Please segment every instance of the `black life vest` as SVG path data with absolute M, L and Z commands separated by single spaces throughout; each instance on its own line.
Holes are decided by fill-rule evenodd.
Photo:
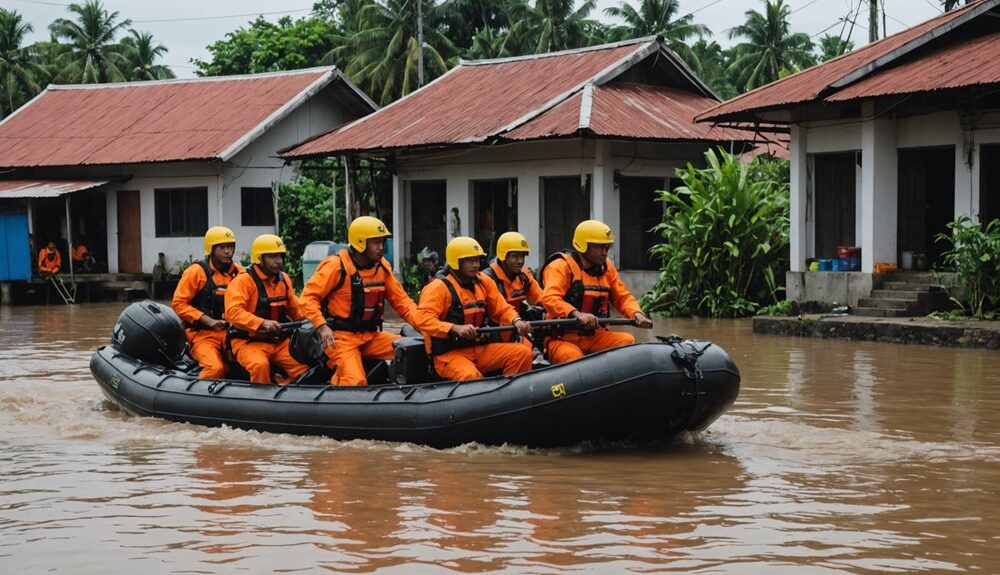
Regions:
M 495 263 L 500 268 L 500 263 L 495 260 L 482 272 L 493 280 L 502 296 L 506 299 L 506 301 L 516 309 L 521 310 L 522 308 L 521 304 L 525 303 L 530 285 L 530 280 L 527 275 L 522 271 L 517 273 L 517 277 L 521 282 L 521 288 L 514 291 L 508 295 L 504 286 L 504 282 L 494 266 Z M 505 270 L 500 269 L 505 273 Z
M 449 270 L 446 268 L 437 274 L 436 279 L 442 281 L 448 289 L 450 297 L 450 303 L 444 320 L 453 324 L 465 324 L 481 327 L 485 325 L 487 317 L 487 306 L 484 293 L 479 299 L 463 305 L 452 281 L 447 278 Z M 449 337 L 443 338 L 431 337 L 431 354 L 436 356 L 456 349 L 491 343 L 488 339 L 469 340 Z M 472 294 L 477 294 L 476 287 L 482 287 L 478 277 L 473 279 L 471 287 Z
M 225 304 L 224 299 L 227 285 L 217 285 L 214 280 L 214 274 L 209 263 L 209 258 L 193 262 L 202 268 L 206 278 L 206 282 L 201 291 L 192 298 L 191 305 L 209 317 L 218 320 L 224 319 Z M 197 324 L 189 324 L 188 327 L 197 330 L 202 328 Z M 236 263 L 231 263 L 231 270 L 235 269 Z
M 563 296 L 564 300 L 582 313 L 588 313 L 603 318 L 610 317 L 610 306 L 613 296 L 608 285 L 603 285 L 597 280 L 592 278 L 602 278 L 606 272 L 606 266 L 601 266 L 584 270 L 578 252 L 567 250 L 552 254 L 546 261 L 542 269 L 542 276 L 546 265 L 560 259 L 566 262 L 570 270 L 571 278 L 570 287 Z
M 281 323 L 285 323 L 290 321 L 286 313 L 288 297 L 287 295 L 288 285 L 285 279 L 283 272 L 278 272 L 277 281 L 282 287 L 285 294 L 276 296 L 269 296 L 263 282 L 257 274 L 257 265 L 253 264 L 246 270 L 254 282 L 257 290 L 257 305 L 256 303 L 254 314 L 262 319 L 275 321 Z
M 350 310 L 348 318 L 332 317 L 326 317 L 328 325 L 334 330 L 358 332 L 381 331 L 386 297 L 386 280 L 365 282 L 350 257 L 349 251 L 345 249 L 338 254 L 341 267 L 341 276 L 337 283 L 328 293 L 321 304 L 325 314 L 329 313 L 328 304 L 330 296 L 345 284 L 345 278 L 349 275 L 351 279 L 350 288 Z M 391 273 L 383 260 L 375 264 L 386 274 Z M 349 272 L 346 262 L 350 264 Z

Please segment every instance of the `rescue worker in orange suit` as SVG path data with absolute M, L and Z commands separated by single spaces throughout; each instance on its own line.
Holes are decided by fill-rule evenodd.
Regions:
M 614 241 L 614 235 L 610 227 L 598 220 L 586 220 L 577 226 L 572 240 L 573 249 L 551 255 L 542 270 L 544 288 L 541 300 L 549 319 L 576 318 L 583 330 L 567 332 L 548 341 L 548 358 L 553 364 L 567 362 L 598 351 L 635 343 L 632 334 L 612 331 L 599 325 L 599 318 L 609 318 L 612 305 L 624 316 L 632 319 L 637 327 L 652 328 L 652 322 L 641 310 L 637 302 L 620 278 L 617 269 L 608 259 L 608 253 Z
M 403 320 L 412 325 L 417 324 L 416 305 L 392 273 L 391 266 L 383 257 L 385 238 L 392 236 L 382 221 L 369 215 L 354 219 L 348 230 L 348 248 L 324 259 L 304 288 L 301 297 L 302 310 L 316 329 L 328 358 L 327 366 L 336 370 L 330 384 L 348 386 L 360 386 L 368 384 L 362 359 L 390 360 L 394 356 L 393 342 L 401 336 L 381 331 L 383 310 L 387 299 Z
M 418 307 L 419 323 L 416 327 L 423 333 L 428 354 L 432 357 L 436 371 L 444 379 L 461 381 L 482 378 L 482 373 L 500 369 L 507 376 L 530 370 L 532 362 L 531 348 L 515 343 L 492 343 L 480 337 L 478 328 L 485 326 L 487 317 L 497 325 L 513 325 L 523 338 L 530 334 L 531 327 L 501 295 L 493 282 L 479 271 L 484 251 L 475 239 L 461 236 L 453 239 L 446 247 L 446 261 L 449 266 L 422 290 Z
M 524 268 L 525 259 L 530 250 L 527 238 L 518 232 L 507 231 L 497 239 L 497 256 L 482 273 L 492 280 L 506 301 L 518 311 L 519 315 L 527 319 L 542 319 L 528 317 L 531 313 L 527 304 L 540 305 L 542 290 L 530 269 Z M 527 338 L 522 338 L 521 342 L 531 348 L 533 342 Z M 512 341 L 512 334 L 502 333 L 504 341 Z
M 73 242 L 71 254 L 73 269 L 78 272 L 89 271 L 85 268 L 91 256 L 90 257 L 89 249 L 80 240 Z
M 61 255 L 56 247 L 54 242 L 49 242 L 46 247 L 40 250 L 38 257 L 38 268 L 40 273 L 49 274 L 55 274 L 59 272 L 61 267 Z
M 225 318 L 231 326 L 230 335 L 233 352 L 238 362 L 249 372 L 252 383 L 268 383 L 272 382 L 271 363 L 281 368 L 291 381 L 307 370 L 307 366 L 297 362 L 289 353 L 289 333 L 282 330 L 281 323 L 300 320 L 304 318 L 290 278 L 282 272 L 286 249 L 280 237 L 270 234 L 264 234 L 255 239 L 251 247 L 251 267 L 231 281 L 225 295 Z
M 208 228 L 204 238 L 205 259 L 194 262 L 184 271 L 175 290 L 172 302 L 173 309 L 183 321 L 191 355 L 203 367 L 199 377 L 206 379 L 220 379 L 225 377 L 227 369 L 224 354 L 227 325 L 224 318 L 225 308 L 225 294 L 229 285 L 237 275 L 245 270 L 233 260 L 236 239 L 232 230 L 222 226 Z

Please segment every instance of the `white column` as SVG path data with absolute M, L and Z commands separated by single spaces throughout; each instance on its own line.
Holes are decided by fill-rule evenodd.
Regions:
M 527 237 L 532 249 L 526 258 L 525 265 L 531 269 L 538 270 L 547 254 L 542 254 L 541 211 L 540 178 L 536 171 L 528 170 L 520 173 L 518 180 L 518 231 Z
M 874 262 L 897 262 L 897 170 L 898 152 L 896 144 L 895 120 L 875 118 L 862 123 L 862 202 L 860 208 L 862 215 L 862 272 L 873 273 Z M 862 108 L 864 117 L 871 118 L 875 112 L 873 103 L 865 103 Z
M 591 217 L 604 222 L 617 234 L 621 233 L 619 194 L 614 181 L 614 169 L 610 149 L 610 142 L 606 140 L 596 140 L 595 145 L 595 154 L 593 163 L 591 196 L 592 198 Z M 619 248 L 620 242 L 616 242 L 612 248 L 609 256 L 612 261 L 618 262 Z
M 473 214 L 471 208 L 471 194 L 469 178 L 466 172 L 456 173 L 450 170 L 446 178 L 446 213 L 442 215 L 443 221 L 447 224 L 447 215 L 453 206 L 459 209 L 459 216 L 461 221 L 460 230 L 461 235 L 472 237 L 474 227 Z M 489 250 L 487 246 L 483 246 L 484 250 Z M 450 241 L 450 236 L 445 239 Z
M 401 273 L 401 268 L 405 252 L 405 245 L 409 240 L 408 235 L 408 231 L 405 224 L 408 220 L 408 206 L 405 201 L 405 183 L 401 181 L 397 174 L 393 174 L 392 181 L 393 219 L 392 225 L 393 239 L 393 264 L 394 270 L 397 274 Z
M 810 256 L 807 236 L 809 225 L 808 201 L 809 179 L 807 143 L 807 129 L 797 125 L 791 125 L 790 137 L 790 271 L 795 272 L 806 271 L 805 264 L 805 259 Z

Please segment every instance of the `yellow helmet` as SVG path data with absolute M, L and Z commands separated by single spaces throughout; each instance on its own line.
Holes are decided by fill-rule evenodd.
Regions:
M 446 259 L 448 266 L 454 269 L 458 269 L 460 260 L 465 258 L 474 257 L 483 257 L 485 254 L 479 243 L 473 238 L 464 236 L 460 236 L 451 240 L 446 248 Z
M 592 243 L 597 244 L 614 244 L 614 234 L 610 227 L 606 224 L 597 220 L 587 220 L 579 223 L 575 230 L 572 242 L 573 248 L 577 251 L 582 253 L 587 251 L 588 244 Z
M 504 261 L 509 251 L 529 253 L 530 249 L 529 242 L 525 236 L 515 231 L 509 231 L 501 235 L 497 241 L 497 255 L 499 261 Z
M 380 219 L 369 216 L 361 216 L 352 221 L 349 227 L 348 234 L 348 242 L 356 251 L 363 252 L 366 248 L 366 241 L 370 238 L 389 237 L 392 235 L 385 224 Z
M 231 243 L 236 244 L 235 234 L 230 228 L 222 226 L 213 226 L 208 229 L 205 235 L 204 240 L 205 255 L 208 256 L 211 254 L 213 247 L 217 245 Z
M 272 234 L 262 234 L 253 241 L 251 248 L 251 259 L 252 263 L 261 264 L 261 256 L 265 254 L 288 253 L 281 238 Z

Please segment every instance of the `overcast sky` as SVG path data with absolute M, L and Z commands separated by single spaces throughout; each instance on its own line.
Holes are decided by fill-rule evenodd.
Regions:
M 195 69 L 190 60 L 207 58 L 206 46 L 221 38 L 228 32 L 245 25 L 259 14 L 272 21 L 286 15 L 296 18 L 308 16 L 313 0 L 172 0 L 168 2 L 157 2 L 146 0 L 103 0 L 106 9 L 118 11 L 121 18 L 130 18 L 135 29 L 148 31 L 169 49 L 164 61 L 180 77 L 192 77 Z M 820 37 L 825 29 L 836 36 L 842 30 L 838 21 L 864 0 L 787 0 L 792 9 L 792 29 Z M 720 44 L 729 45 L 725 32 L 733 26 L 743 22 L 745 10 L 753 9 L 762 10 L 763 0 L 681 0 L 682 13 L 695 13 L 696 21 L 709 27 Z M 69 17 L 65 7 L 70 3 L 53 0 L 3 0 L 4 7 L 18 11 L 34 28 L 33 41 L 48 38 L 47 26 L 56 18 Z M 939 0 L 886 0 L 887 26 L 890 34 L 928 19 L 941 12 Z M 867 43 L 867 7 L 865 7 L 852 36 L 857 46 Z M 602 13 L 604 8 L 618 4 L 620 0 L 598 0 L 599 10 L 593 15 L 604 21 L 612 21 Z M 635 6 L 639 0 L 631 0 Z

